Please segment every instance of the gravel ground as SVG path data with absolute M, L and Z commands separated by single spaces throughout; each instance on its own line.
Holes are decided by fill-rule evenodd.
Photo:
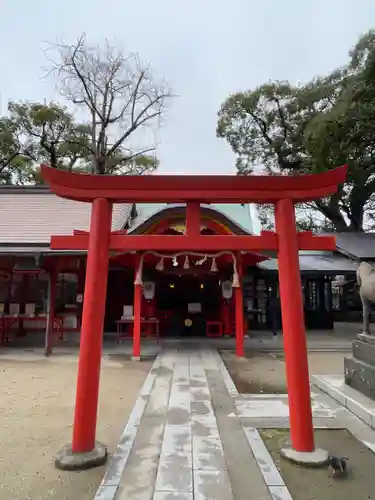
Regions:
M 346 430 L 332 430 L 315 429 L 315 438 L 317 445 L 329 450 L 331 454 L 340 457 L 349 456 L 347 478 L 336 479 L 329 473 L 328 467 L 320 468 L 309 468 L 299 467 L 280 457 L 280 450 L 288 439 L 289 434 L 288 430 L 264 429 L 260 432 L 270 453 L 276 464 L 294 500 L 350 500 L 366 500 L 375 498 L 375 478 L 374 474 L 375 462 L 375 454 Z
M 71 441 L 73 412 L 75 397 L 77 364 L 75 358 L 66 360 L 51 357 L 47 360 L 17 361 L 1 360 L 0 371 L 1 388 L 0 397 L 0 500 L 91 500 L 102 478 L 105 466 L 82 472 L 63 472 L 54 468 L 53 461 L 56 451 L 63 445 Z M 97 439 L 108 445 L 109 452 L 113 452 L 142 385 L 152 363 L 117 362 L 105 361 L 102 367 L 99 414 L 98 418 Z
M 247 353 L 246 359 L 237 359 L 232 351 L 222 351 L 221 355 L 230 373 L 237 388 L 240 393 L 262 393 L 266 394 L 279 393 L 286 393 L 286 382 L 284 358 L 282 354 L 260 353 Z M 344 366 L 344 358 L 350 353 L 340 352 L 311 352 L 308 354 L 310 375 L 319 374 L 343 374 Z

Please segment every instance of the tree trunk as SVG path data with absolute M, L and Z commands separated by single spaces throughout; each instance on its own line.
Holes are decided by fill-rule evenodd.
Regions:
M 343 218 L 344 217 L 328 217 L 329 219 L 332 223 L 334 227 L 335 231 L 340 232 L 349 232 L 350 230 L 350 226 L 348 226 Z
M 363 185 L 356 185 L 352 190 L 350 198 L 350 227 L 352 231 L 363 231 L 364 209 L 366 201 L 368 196 L 366 193 Z
M 106 173 L 106 157 L 104 156 L 99 156 L 96 160 L 96 174 L 103 175 Z
M 91 170 L 93 174 L 97 174 L 97 163 L 96 156 L 94 152 L 96 151 L 96 124 L 95 117 L 96 119 L 95 113 L 92 109 L 91 111 L 91 149 L 92 153 L 91 162 Z
M 354 212 L 353 210 L 351 214 L 350 221 L 349 230 L 355 232 L 363 232 L 364 230 L 363 226 L 364 212 L 364 208 L 362 207 L 363 208 L 358 207 Z
M 331 198 L 328 204 L 326 205 L 319 201 L 319 200 L 314 203 L 316 206 L 318 211 L 327 219 L 332 222 L 332 223 L 336 232 L 349 232 L 349 227 L 344 218 L 341 212 L 337 203 Z
M 51 165 L 53 168 L 57 168 L 57 156 L 55 147 L 51 147 L 50 152 L 50 157 Z

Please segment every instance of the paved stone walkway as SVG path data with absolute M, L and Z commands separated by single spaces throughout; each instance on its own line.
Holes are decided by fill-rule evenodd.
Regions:
M 96 500 L 293 500 L 261 438 L 257 428 L 289 428 L 287 395 L 242 395 L 238 393 L 217 351 L 209 347 L 195 348 L 191 345 L 182 349 L 167 349 L 158 356 L 147 378 L 96 496 Z M 312 403 L 315 427 L 326 428 L 332 427 L 347 428 L 369 446 L 375 446 L 375 433 L 345 408 L 313 386 L 312 391 Z
M 210 349 L 196 350 L 166 350 L 157 358 L 142 390 L 95 500 L 194 500 L 213 499 L 217 500 L 248 499 L 250 489 L 258 500 L 269 500 L 271 497 L 239 422 L 233 418 L 235 410 L 233 400 L 226 387 L 220 369 L 221 360 L 216 352 Z M 224 457 L 223 440 L 226 453 Z M 215 416 L 214 403 L 217 407 Z

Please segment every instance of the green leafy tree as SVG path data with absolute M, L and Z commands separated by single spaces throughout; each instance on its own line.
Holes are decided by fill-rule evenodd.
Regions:
M 17 124 L 23 135 L 23 143 L 21 147 L 21 153 L 37 164 L 45 162 L 55 168 L 63 168 L 70 171 L 77 167 L 81 167 L 89 158 L 89 132 L 86 126 L 76 123 L 66 108 L 54 103 L 45 104 L 24 102 L 19 103 L 10 102 L 8 107 L 11 118 Z
M 0 184 L 16 184 L 28 182 L 30 179 L 29 172 L 31 161 L 22 154 L 23 143 L 22 140 L 22 131 L 19 122 L 13 118 L 5 117 L 0 117 Z
M 325 113 L 315 116 L 305 133 L 305 146 L 314 159 L 316 164 L 328 168 L 333 164 L 349 163 L 349 174 L 347 183 L 341 189 L 336 197 L 332 197 L 331 203 L 336 209 L 332 215 L 340 213 L 348 223 L 348 230 L 361 231 L 366 226 L 372 229 L 374 216 L 375 170 L 375 150 L 374 146 L 375 128 L 375 59 L 375 32 L 371 31 L 361 38 L 350 54 L 351 58 L 349 64 L 345 70 L 344 79 L 345 84 L 334 106 Z M 319 210 L 332 220 L 331 213 L 326 209 L 331 207 L 324 200 L 318 204 Z
M 297 206 L 296 215 L 296 226 L 298 231 L 310 231 L 331 232 L 335 230 L 333 223 L 329 220 L 309 207 Z M 257 212 L 262 229 L 267 230 L 275 230 L 275 223 L 274 219 L 273 206 L 265 204 L 266 205 L 259 205 Z
M 248 175 L 255 172 L 280 173 L 287 175 L 320 172 L 345 163 L 349 165 L 348 182 L 332 197 L 298 207 L 297 217 L 300 227 L 312 229 L 322 229 L 333 228 L 338 231 L 363 231 L 365 224 L 365 213 L 370 224 L 375 192 L 373 146 L 375 100 L 374 67 L 375 41 L 373 31 L 363 36 L 351 52 L 348 65 L 324 77 L 315 78 L 306 85 L 294 86 L 287 82 L 272 82 L 261 86 L 254 90 L 238 93 L 229 97 L 221 107 L 216 135 L 227 140 L 237 157 L 236 165 L 240 175 Z M 264 207 L 261 214 L 264 224 L 272 225 L 269 209 Z

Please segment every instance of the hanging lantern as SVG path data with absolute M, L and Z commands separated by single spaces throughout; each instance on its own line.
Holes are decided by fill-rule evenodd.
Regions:
M 218 270 L 217 264 L 216 262 L 216 258 L 214 257 L 212 261 L 211 267 L 210 270 L 212 272 L 217 272 Z
M 185 260 L 183 265 L 183 269 L 189 269 L 190 265 L 189 264 L 189 260 L 188 255 L 186 255 Z
M 143 287 L 143 294 L 146 300 L 153 300 L 153 299 L 155 295 L 155 282 L 145 281 Z
M 230 280 L 226 280 L 221 282 L 222 294 L 223 298 L 227 300 L 229 300 L 232 296 L 233 292 L 232 283 Z
M 173 266 L 175 267 L 179 266 L 178 265 L 177 257 L 175 255 L 173 258 Z
M 156 270 L 159 271 L 163 271 L 164 269 L 164 258 L 162 257 L 156 266 Z

